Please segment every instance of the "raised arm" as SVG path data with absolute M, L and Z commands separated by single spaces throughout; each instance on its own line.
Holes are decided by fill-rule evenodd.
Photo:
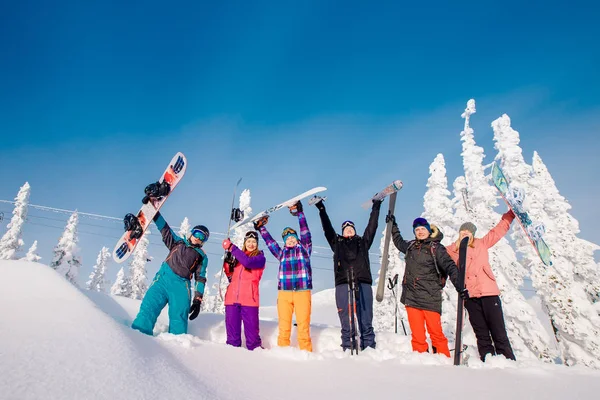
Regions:
M 280 247 L 276 241 L 275 241 L 267 230 L 264 225 L 258 228 L 258 230 L 265 242 L 267 246 L 276 259 L 280 261 L 282 255 L 282 251 Z
M 311 234 L 303 211 L 299 211 L 297 215 L 298 215 L 299 224 L 300 228 L 300 242 L 302 246 L 306 249 L 309 255 L 312 253 L 312 245 Z
M 515 214 L 510 210 L 503 215 L 501 221 L 493 228 L 481 239 L 482 243 L 486 248 L 490 248 L 496 244 L 508 231 L 512 222 L 515 218 Z
M 392 240 L 397 249 L 401 252 L 405 254 L 408 249 L 409 243 L 409 242 L 404 240 L 397 225 L 394 220 L 392 227 Z
M 175 234 L 159 212 L 157 212 L 153 219 L 158 229 L 160 230 L 163 242 L 167 247 L 170 251 L 174 247 L 176 243 L 182 241 L 182 238 Z
M 245 268 L 252 269 L 260 269 L 265 267 L 266 259 L 262 250 L 255 256 L 249 256 L 247 255 L 235 245 L 231 246 L 231 251 L 234 256 Z
M 376 234 L 377 233 L 378 223 L 382 201 L 374 201 L 373 204 L 372 209 L 369 220 L 364 232 L 363 237 L 367 249 L 370 249 Z
M 335 243 L 336 237 L 336 233 L 331 222 L 329 217 L 325 209 L 323 202 L 322 201 L 316 204 L 319 210 L 319 214 L 324 233 L 326 239 L 332 250 L 334 250 Z

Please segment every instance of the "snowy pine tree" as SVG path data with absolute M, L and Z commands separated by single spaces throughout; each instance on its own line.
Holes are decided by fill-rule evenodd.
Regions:
M 526 194 L 524 206 L 534 223 L 543 222 L 546 226 L 545 240 L 552 250 L 553 262 L 552 266 L 546 266 L 542 263 L 525 234 L 518 225 L 514 227 L 512 236 L 519 252 L 523 255 L 523 262 L 530 267 L 533 285 L 545 308 L 549 314 L 563 362 L 568 365 L 581 364 L 600 369 L 600 323 L 597 312 L 591 302 L 582 284 L 575 279 L 574 266 L 568 255 L 569 249 L 562 247 L 563 243 L 559 227 L 555 225 L 556 209 L 549 214 L 545 210 L 545 204 L 548 200 L 547 192 L 549 188 L 545 186 L 548 180 L 533 172 L 531 167 L 525 163 L 519 143 L 519 133 L 512 129 L 510 119 L 506 114 L 492 122 L 494 133 L 495 146 L 498 151 L 496 159 L 510 183 L 511 187 L 521 187 Z
M 183 238 L 187 238 L 190 234 L 191 230 L 191 227 L 189 221 L 187 217 L 185 217 L 182 222 L 178 231 L 177 235 Z
M 24 243 L 21 237 L 23 225 L 26 219 L 30 193 L 30 186 L 27 181 L 20 189 L 15 199 L 15 206 L 12 213 L 13 215 L 10 222 L 7 227 L 7 231 L 0 240 L 0 260 L 10 260 L 18 258 L 16 254 L 20 249 Z
M 600 271 L 594 259 L 594 251 L 599 250 L 599 246 L 577 237 L 580 231 L 578 221 L 568 212 L 572 207 L 559 192 L 553 179 L 538 153 L 534 152 L 532 167 L 535 175 L 538 179 L 540 187 L 544 190 L 545 198 L 543 204 L 544 211 L 552 222 L 552 231 L 556 232 L 555 238 L 561 241 L 554 246 L 566 250 L 565 255 L 573 265 L 573 271 L 575 275 L 575 281 L 582 285 L 590 301 L 594 304 L 600 300 Z
M 78 242 L 77 234 L 78 216 L 77 212 L 74 212 L 69 219 L 62 235 L 54 249 L 53 253 L 54 255 L 50 267 L 54 269 L 60 274 L 64 276 L 72 283 L 77 286 L 78 275 L 81 264 L 80 258 L 78 254 L 77 242 Z
M 215 282 L 212 287 L 215 294 L 212 304 L 212 312 L 217 313 L 224 314 L 225 310 L 224 301 L 224 296 L 228 286 L 228 281 L 220 269 L 215 275 Z M 246 218 L 252 215 L 251 201 L 250 189 L 246 189 L 240 194 L 239 203 L 239 207 L 245 218 Z M 241 249 L 243 244 L 244 236 L 246 232 L 253 229 L 252 224 L 246 224 L 235 229 L 230 239 L 237 246 Z M 219 292 L 223 294 L 223 299 L 220 298 Z M 222 275 L 224 278 L 220 279 Z
M 148 289 L 146 265 L 148 258 L 148 252 L 147 250 L 149 243 L 148 235 L 150 234 L 150 229 L 147 229 L 135 249 L 132 255 L 132 261 L 130 262 L 129 273 L 129 278 L 131 291 L 129 296 L 133 299 L 142 299 Z
M 550 345 L 550 339 L 531 305 L 526 300 L 519 289 L 523 284 L 527 271 L 517 260 L 516 255 L 506 238 L 503 238 L 489 250 L 489 260 L 500 290 L 507 332 L 517 358 L 528 356 L 542 359 L 548 362 L 552 361 L 553 356 Z M 460 193 L 455 193 L 454 204 L 456 208 L 456 230 L 463 222 L 472 221 L 478 228 L 477 236 L 481 237 L 501 221 L 501 215 L 495 212 L 494 208 L 498 205 L 498 193 L 496 189 L 490 182 L 490 178 L 485 175 L 483 161 L 485 157 L 483 148 L 477 146 L 474 137 L 474 132 L 470 125 L 470 116 L 476 112 L 475 101 L 470 99 L 462 116 L 465 120 L 463 132 L 461 132 L 463 165 L 465 176 L 466 187 L 462 188 Z M 458 232 L 454 231 L 448 243 L 458 238 Z M 504 203 L 502 208 L 507 209 Z
M 86 283 L 86 288 L 90 290 L 104 293 L 106 291 L 106 287 L 109 283 L 106 279 L 107 264 L 109 259 L 111 258 L 111 253 L 107 247 L 103 247 L 100 251 L 97 258 L 96 263 L 93 267 L 93 270 L 89 277 L 89 279 Z
M 24 256 L 21 260 L 29 261 L 34 262 L 40 262 L 38 261 L 42 259 L 41 258 L 37 253 L 37 240 L 36 240 L 29 249 L 25 257 Z
M 111 295 L 116 295 L 124 297 L 131 297 L 131 284 L 129 278 L 125 275 L 124 268 L 122 266 L 117 275 L 115 283 L 112 286 L 110 291 Z

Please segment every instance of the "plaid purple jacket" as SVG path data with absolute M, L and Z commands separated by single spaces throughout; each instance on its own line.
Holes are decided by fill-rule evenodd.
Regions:
M 272 237 L 264 225 L 258 229 L 272 254 L 280 261 L 278 281 L 278 290 L 312 290 L 312 271 L 310 261 L 310 256 L 312 252 L 312 246 L 311 235 L 303 212 L 299 212 L 298 216 L 300 228 L 300 241 L 296 246 L 291 248 L 285 247 L 282 250 L 279 245 Z

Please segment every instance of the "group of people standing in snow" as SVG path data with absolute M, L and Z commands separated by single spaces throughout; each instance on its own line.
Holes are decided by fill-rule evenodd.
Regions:
M 393 215 L 386 215 L 386 223 L 391 222 L 393 243 L 405 256 L 406 267 L 402 283 L 401 303 L 405 305 L 412 337 L 411 342 L 413 351 L 428 353 L 427 332 L 431 338 L 432 351 L 450 357 L 448 342 L 441 325 L 442 293 L 447 276 L 457 289 L 464 286 L 458 282 L 458 245 L 463 237 L 469 237 L 464 288 L 458 292 L 464 300 L 477 341 L 478 350 L 482 361 L 489 354 L 501 354 L 510 359 L 515 359 L 505 328 L 499 290 L 489 262 L 488 250 L 506 234 L 515 216 L 511 210 L 503 215 L 501 221 L 482 238 L 475 238 L 476 226 L 469 221 L 460 226 L 458 240 L 447 246 L 442 245 L 443 232 L 423 218 L 414 219 L 413 226 L 414 240 L 404 240 Z M 259 323 L 259 284 L 265 268 L 266 258 L 263 251 L 259 250 L 259 234 L 279 263 L 277 308 L 278 316 L 278 346 L 290 346 L 293 314 L 297 323 L 298 348 L 311 352 L 312 348 L 310 331 L 312 276 L 311 261 L 312 239 L 301 201 L 290 207 L 290 213 L 298 218 L 299 232 L 288 226 L 282 231 L 282 248 L 267 230 L 268 215 L 254 222 L 255 230 L 247 231 L 241 250 L 227 238 L 221 243 L 227 254 L 223 266 L 229 285 L 224 298 L 227 344 L 238 347 L 242 345 L 241 331 L 243 323 L 247 349 L 252 350 L 262 346 Z M 208 229 L 201 225 L 194 227 L 188 237 L 178 237 L 158 212 L 154 220 L 169 251 L 144 298 L 132 327 L 144 333 L 151 335 L 158 316 L 165 305 L 169 303 L 169 332 L 176 334 L 187 333 L 187 323 L 198 316 L 206 282 L 207 255 L 201 248 L 210 235 Z M 382 200 L 374 200 L 369 220 L 362 236 L 357 235 L 355 224 L 348 219 L 341 224 L 341 235 L 336 232 L 326 211 L 324 201 L 316 203 L 325 237 L 333 252 L 336 303 L 341 325 L 341 346 L 344 351 L 350 349 L 353 330 L 350 314 L 354 312 L 349 306 L 350 284 L 354 289 L 361 350 L 377 347 L 373 325 L 373 282 L 368 253 L 377 232 Z M 189 296 L 192 277 L 196 282 L 194 296 Z

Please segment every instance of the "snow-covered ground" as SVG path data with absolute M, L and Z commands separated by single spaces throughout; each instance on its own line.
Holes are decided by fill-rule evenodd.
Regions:
M 0 261 L 0 399 L 179 399 L 187 397 L 197 399 L 319 399 L 336 398 L 351 399 L 403 397 L 413 399 L 452 398 L 521 399 L 595 398 L 600 390 L 600 372 L 582 367 L 551 365 L 529 360 L 513 362 L 497 357 L 484 364 L 471 356 L 468 367 L 455 367 L 443 356 L 411 353 L 409 337 L 386 332 L 377 334 L 378 348 L 353 357 L 340 351 L 336 311 L 331 290 L 315 294 L 312 333 L 315 352 L 311 354 L 292 348 L 276 347 L 277 330 L 276 309 L 267 307 L 261 310 L 261 331 L 265 349 L 252 352 L 226 346 L 223 315 L 203 314 L 190 323 L 190 334 L 177 336 L 166 333 L 168 321 L 165 312 L 161 315 L 153 338 L 128 328 L 139 307 L 139 301 L 80 290 L 45 265 L 23 261 Z

